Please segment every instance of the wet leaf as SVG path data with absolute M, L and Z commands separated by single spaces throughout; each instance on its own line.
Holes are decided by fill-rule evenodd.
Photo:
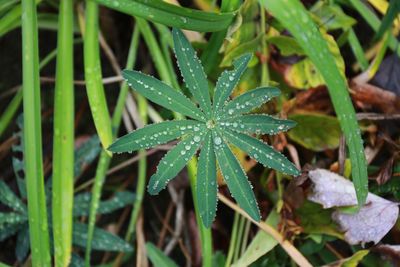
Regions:
M 399 211 L 398 204 L 387 200 L 368 192 L 366 204 L 353 214 L 346 213 L 338 210 L 333 213 L 332 217 L 339 225 L 345 233 L 345 239 L 351 244 L 363 244 L 370 242 L 378 243 L 389 231 L 394 225 L 398 217 Z M 348 180 L 332 172 L 322 169 L 317 169 L 309 172 L 309 176 L 313 184 L 313 188 L 312 193 L 307 197 L 312 201 L 321 204 L 325 208 L 352 206 L 357 205 L 357 201 L 356 192 L 353 184 Z
M 296 127 L 288 132 L 288 136 L 294 141 L 299 144 L 311 150 L 316 151 L 323 151 L 327 149 L 334 149 L 338 147 L 341 133 L 339 121 L 334 117 L 322 114 L 316 113 L 306 113 L 302 114 L 297 114 L 289 115 L 288 118 L 298 123 Z

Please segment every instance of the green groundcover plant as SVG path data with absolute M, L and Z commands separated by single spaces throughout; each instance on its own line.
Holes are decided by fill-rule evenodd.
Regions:
M 229 98 L 251 59 L 251 54 L 245 54 L 234 61 L 232 70 L 225 70 L 218 79 L 214 93 L 211 98 L 207 79 L 202 66 L 193 48 L 182 32 L 177 29 L 173 29 L 173 37 L 175 53 L 180 70 L 187 87 L 199 106 L 189 100 L 185 95 L 155 78 L 136 71 L 125 70 L 122 75 L 133 89 L 154 103 L 190 118 L 179 120 L 167 121 L 146 126 L 130 133 L 116 140 L 108 149 L 112 152 L 132 152 L 141 149 L 147 149 L 177 139 L 181 139 L 179 143 L 165 155 L 159 164 L 156 172 L 150 179 L 148 186 L 148 192 L 153 195 L 158 193 L 166 187 L 167 183 L 179 173 L 196 153 L 201 148 L 197 172 L 197 202 L 202 220 L 205 226 L 209 227 L 214 219 L 216 213 L 217 199 L 217 161 L 220 170 L 233 196 L 241 207 L 256 221 L 260 221 L 260 214 L 252 188 L 245 172 L 231 150 L 230 145 L 235 146 L 247 153 L 252 158 L 265 166 L 290 175 L 299 175 L 299 170 L 284 156 L 262 141 L 252 136 L 262 134 L 275 134 L 289 129 L 295 126 L 295 122 L 276 118 L 262 114 L 247 114 L 251 111 L 280 94 L 278 88 L 262 87 L 251 90 L 233 99 Z

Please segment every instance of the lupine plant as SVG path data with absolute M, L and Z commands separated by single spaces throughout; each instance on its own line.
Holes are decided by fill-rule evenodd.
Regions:
M 253 191 L 246 174 L 231 149 L 231 145 L 235 146 L 247 153 L 252 158 L 265 166 L 290 175 L 299 175 L 298 169 L 284 156 L 262 141 L 252 136 L 262 134 L 275 134 L 289 129 L 295 126 L 295 122 L 276 118 L 263 114 L 247 114 L 272 98 L 278 96 L 280 92 L 277 88 L 269 87 L 262 87 L 251 90 L 233 99 L 229 99 L 231 94 L 246 69 L 251 58 L 251 54 L 245 54 L 234 60 L 234 69 L 223 71 L 216 84 L 215 90 L 211 98 L 207 79 L 200 61 L 197 56 L 195 51 L 183 33 L 177 29 L 173 29 L 174 48 L 179 68 L 186 85 L 198 106 L 182 93 L 153 77 L 137 71 L 126 70 L 122 73 L 131 88 L 154 103 L 190 118 L 180 120 L 166 121 L 146 126 L 130 133 L 116 140 L 108 149 L 112 152 L 131 152 L 164 144 L 175 139 L 180 139 L 179 143 L 165 155 L 158 165 L 156 173 L 151 176 L 148 186 L 148 192 L 153 195 L 158 194 L 185 166 L 198 150 L 201 150 L 198 163 L 196 188 L 197 202 L 202 220 L 205 226 L 209 227 L 214 219 L 216 213 L 217 199 L 217 161 L 220 170 L 233 196 L 241 207 L 256 221 L 260 221 L 260 214 Z

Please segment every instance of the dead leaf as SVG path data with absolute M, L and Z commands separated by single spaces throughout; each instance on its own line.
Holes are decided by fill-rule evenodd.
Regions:
M 393 155 L 381 168 L 376 178 L 378 185 L 380 185 L 384 184 L 391 179 L 393 171 L 393 166 L 395 157 Z
M 353 244 L 363 244 L 370 242 L 378 243 L 389 231 L 394 225 L 398 217 L 399 211 L 398 204 L 394 202 L 389 201 L 371 193 L 368 193 L 366 204 L 358 211 L 352 214 L 346 213 L 342 211 L 338 210 L 332 214 L 332 218 L 340 227 L 345 233 L 345 238 L 348 243 Z M 357 205 L 357 200 L 354 186 L 352 182 L 342 177 L 335 173 L 322 169 L 317 169 L 309 172 L 309 177 L 313 183 L 313 188 L 312 192 L 308 197 L 309 200 L 320 204 L 325 208 L 329 208 L 351 206 Z

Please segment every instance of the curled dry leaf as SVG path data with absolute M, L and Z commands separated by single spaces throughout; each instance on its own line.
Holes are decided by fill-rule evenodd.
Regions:
M 337 222 L 342 230 L 345 232 L 345 239 L 351 244 L 364 244 L 371 241 L 376 244 L 385 236 L 395 223 L 398 217 L 399 212 L 398 203 L 389 201 L 371 193 L 368 193 L 366 204 L 358 211 L 352 214 L 337 210 L 332 215 L 333 220 Z M 353 184 L 348 180 L 332 172 L 322 169 L 317 169 L 309 172 L 309 177 L 313 183 L 313 188 L 312 192 L 308 197 L 309 200 L 320 204 L 325 208 L 329 208 L 351 206 L 357 205 L 356 193 Z

